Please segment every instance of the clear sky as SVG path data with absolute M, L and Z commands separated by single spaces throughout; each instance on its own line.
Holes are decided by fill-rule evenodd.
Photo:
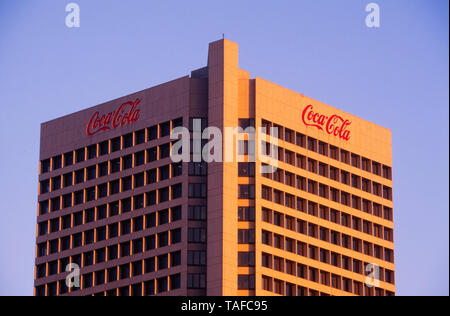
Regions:
M 396 262 L 398 295 L 449 295 L 449 142 L 449 2 L 445 0 L 377 0 L 381 10 L 381 28 L 367 29 L 365 22 L 367 0 L 298 0 L 286 1 L 238 0 L 216 1 L 132 0 L 128 1 L 96 0 L 76 0 L 81 9 L 81 28 L 68 29 L 65 24 L 65 0 L 1 0 L 0 5 L 0 185 L 1 210 L 0 231 L 0 294 L 32 295 L 33 288 L 40 123 L 186 75 L 192 70 L 206 65 L 208 43 L 224 36 L 240 45 L 240 67 L 251 73 L 391 129 L 393 138 Z

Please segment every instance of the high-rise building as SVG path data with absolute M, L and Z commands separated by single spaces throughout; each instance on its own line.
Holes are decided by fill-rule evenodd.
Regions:
M 257 77 L 251 80 L 250 74 L 238 67 L 238 45 L 227 40 L 210 43 L 207 67 L 193 71 L 191 75 L 42 124 L 41 139 L 35 277 L 35 295 L 185 295 L 192 296 L 215 295 L 395 295 L 394 262 L 391 134 L 389 130 Z M 183 126 L 194 134 L 197 127 L 216 127 L 223 134 L 223 152 L 216 147 L 210 154 L 224 158 L 232 147 L 242 160 L 175 162 L 171 154 L 177 140 L 171 138 L 172 129 Z M 265 128 L 266 133 L 254 138 L 242 132 L 230 140 L 224 130 L 239 127 Z M 188 156 L 193 159 L 198 150 L 193 140 Z M 79 272 L 80 287 L 67 287 L 66 278 L 76 286 Z M 261 151 L 272 156 L 264 160 Z

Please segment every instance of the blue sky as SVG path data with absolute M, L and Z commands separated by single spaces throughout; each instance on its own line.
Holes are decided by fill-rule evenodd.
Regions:
M 206 65 L 208 43 L 223 36 L 240 44 L 240 67 L 251 73 L 391 129 L 393 134 L 396 263 L 398 295 L 449 295 L 449 289 L 449 65 L 449 2 L 444 0 L 377 0 L 381 10 L 381 28 L 371 30 L 365 26 L 365 6 L 372 1 L 356 0 L 337 1 L 329 0 L 255 1 L 245 0 L 213 1 L 209 0 L 175 1 L 132 0 L 128 1 L 78 0 L 81 10 L 81 28 L 71 30 L 65 26 L 65 7 L 70 1 L 39 0 L 19 1 L 8 0 L 0 2 L 0 145 L 0 196 L 2 203 L 0 229 L 0 295 L 32 295 L 40 123 L 186 75 L 192 70 Z

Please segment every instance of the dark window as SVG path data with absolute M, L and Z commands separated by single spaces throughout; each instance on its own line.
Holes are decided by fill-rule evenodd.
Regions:
M 99 155 L 102 156 L 107 155 L 109 152 L 109 142 L 107 141 L 103 141 L 105 142 L 100 143 L 99 148 Z
M 188 233 L 188 242 L 191 243 L 205 243 L 206 241 L 206 229 L 200 228 L 189 228 Z
M 155 148 L 150 148 L 148 151 L 148 162 L 153 162 L 157 160 L 158 159 L 157 152 L 158 154 L 158 150 L 157 147 L 153 147 Z
M 189 220 L 198 221 L 205 221 L 207 218 L 206 206 L 189 206 L 188 211 L 188 216 Z
M 155 125 L 155 126 L 150 127 L 148 130 L 148 135 L 149 141 L 152 141 L 157 139 L 158 137 L 158 126 Z
M 157 182 L 157 169 L 152 169 L 147 172 L 147 180 L 148 184 L 152 184 Z
M 121 149 L 121 138 L 119 137 L 112 139 L 111 144 L 111 152 L 113 152 L 120 151 Z
M 126 155 L 128 156 L 123 157 L 122 170 L 126 170 L 132 168 L 133 160 L 133 156 L 131 155 Z
M 170 122 L 167 122 L 160 124 L 160 137 L 166 137 L 170 135 Z
M 171 166 L 167 165 L 159 168 L 159 181 L 163 181 L 170 178 L 170 167 Z
M 128 148 L 133 146 L 133 134 L 131 133 L 126 135 L 123 138 L 123 146 L 124 148 Z
M 120 158 L 116 158 L 118 159 L 115 159 L 110 162 L 111 164 L 111 174 L 115 173 L 120 172 L 121 166 Z
M 171 208 L 171 222 L 174 222 L 182 219 L 182 207 L 180 206 L 175 207 Z
M 255 276 L 253 275 L 238 275 L 238 289 L 241 290 L 253 290 L 255 287 Z
M 239 185 L 239 198 L 242 199 L 254 199 L 255 197 L 255 189 L 254 185 Z
M 239 163 L 238 166 L 238 175 L 241 177 L 254 177 L 255 175 L 255 163 Z
M 97 145 L 92 145 L 88 147 L 87 150 L 88 159 L 93 159 L 97 157 Z
M 86 157 L 84 156 L 86 155 L 85 148 L 81 148 L 76 151 L 76 162 L 79 163 L 84 162 Z
M 145 151 L 143 151 L 136 153 L 135 156 L 135 167 L 145 164 Z
M 129 177 L 123 178 L 122 181 L 122 192 L 128 191 L 131 190 L 132 186 L 132 179 L 130 175 Z
M 41 174 L 50 172 L 50 159 L 46 159 L 41 162 Z
M 159 146 L 160 151 L 159 152 L 159 159 L 162 159 L 170 157 L 170 144 L 166 144 Z
M 172 189 L 172 200 L 183 197 L 182 196 L 182 184 L 178 184 L 171 187 Z
M 53 158 L 53 170 L 56 170 L 61 168 L 62 166 L 62 156 L 57 156 Z
M 181 242 L 181 229 L 175 229 L 170 232 L 171 236 L 171 245 L 176 244 Z
M 169 240 L 169 236 L 168 232 L 163 232 L 158 234 L 158 248 L 160 248 L 168 246 Z
M 145 143 L 146 139 L 145 138 L 145 130 L 141 130 L 136 132 L 135 137 L 136 145 L 143 144 L 141 143 Z

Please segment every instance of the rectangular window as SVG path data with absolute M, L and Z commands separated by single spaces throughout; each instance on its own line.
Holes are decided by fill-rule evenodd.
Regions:
M 238 252 L 238 266 L 241 267 L 254 267 L 255 265 L 255 253 L 253 252 Z
M 206 243 L 206 229 L 202 228 L 189 228 L 188 233 L 188 242 L 191 243 Z
M 255 241 L 255 230 L 253 229 L 239 229 L 238 232 L 238 243 L 241 244 L 253 244 Z
M 241 290 L 254 290 L 255 288 L 255 276 L 253 275 L 238 275 L 238 289 Z
M 254 199 L 255 197 L 255 186 L 253 185 L 239 185 L 239 198 L 242 199 Z
M 238 173 L 239 177 L 254 177 L 255 175 L 255 163 L 250 163 L 240 162 L 238 165 Z
M 238 210 L 238 220 L 240 221 L 244 221 L 253 222 L 255 219 L 255 208 L 253 207 L 239 207 Z
M 207 185 L 204 183 L 189 183 L 189 198 L 206 198 L 207 196 Z

